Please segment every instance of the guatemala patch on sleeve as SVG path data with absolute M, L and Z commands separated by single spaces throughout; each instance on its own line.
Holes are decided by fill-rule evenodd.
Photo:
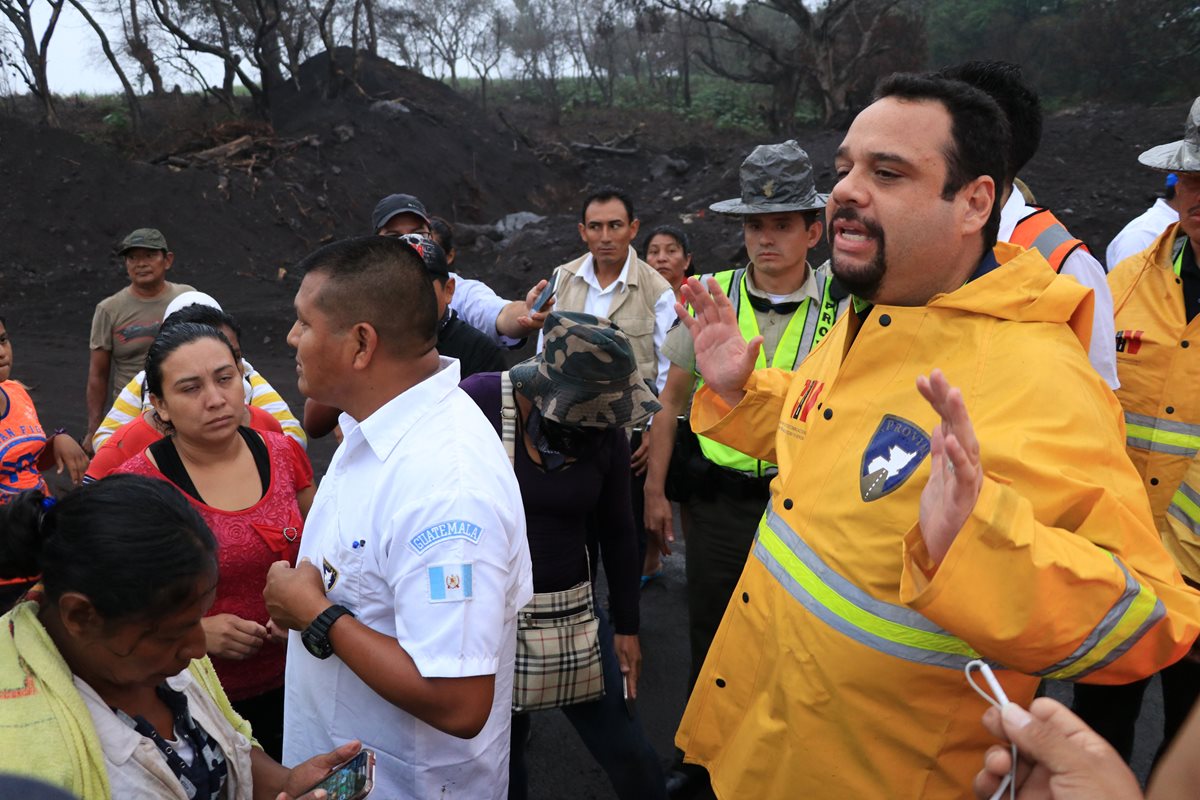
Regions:
M 410 545 L 417 554 L 422 554 L 432 547 L 442 542 L 454 539 L 464 539 L 476 545 L 484 531 L 480 526 L 465 520 L 447 520 L 428 527 L 415 535 L 410 541 Z
M 896 490 L 915 472 L 930 451 L 930 437 L 917 425 L 899 417 L 890 414 L 884 416 L 863 453 L 860 474 L 860 487 L 864 503 L 874 501 Z
M 472 576 L 472 563 L 455 563 L 434 565 L 427 568 L 429 584 L 429 598 L 431 603 L 454 602 L 469 600 L 473 597 Z

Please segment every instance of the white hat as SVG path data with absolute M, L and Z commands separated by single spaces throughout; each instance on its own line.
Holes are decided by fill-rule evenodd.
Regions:
M 211 296 L 206 293 L 195 291 L 187 291 L 177 296 L 168 304 L 163 317 L 164 321 L 174 313 L 192 305 L 201 305 L 213 308 L 219 311 L 224 311 L 219 303 Z
M 1185 126 L 1184 139 L 1154 147 L 1142 153 L 1139 157 L 1139 162 L 1155 169 L 1174 172 L 1200 172 L 1200 96 L 1191 107 Z

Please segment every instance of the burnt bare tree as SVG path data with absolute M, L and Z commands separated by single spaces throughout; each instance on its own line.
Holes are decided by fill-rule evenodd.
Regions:
M 48 80 L 47 67 L 47 51 L 62 10 L 65 0 L 44 0 L 49 6 L 52 14 L 39 35 L 33 15 L 34 0 L 0 0 L 0 11 L 9 21 L 14 28 L 19 41 L 23 63 L 14 59 L 9 64 L 15 69 L 33 96 L 41 102 L 43 109 L 43 119 L 50 127 L 59 127 L 59 122 Z
M 132 129 L 135 135 L 140 135 L 142 128 L 142 119 L 141 110 L 137 97 L 129 80 L 120 64 L 104 30 L 80 0 L 68 0 L 71 4 L 81 15 L 93 30 L 99 41 L 105 55 L 121 83 L 127 107 L 129 111 Z
M 258 81 L 252 78 L 245 66 L 247 59 L 239 49 L 235 40 L 230 5 L 222 0 L 149 0 L 158 22 L 177 41 L 179 56 L 187 61 L 187 52 L 208 54 L 220 59 L 224 68 L 224 79 L 220 90 L 209 89 L 232 108 L 235 77 L 249 92 L 257 110 L 265 114 L 268 107 L 267 97 Z
M 901 41 L 880 35 L 896 17 L 912 14 L 912 3 L 901 0 L 829 0 L 814 7 L 801 0 L 750 0 L 743 5 L 719 4 L 712 0 L 658 0 L 663 6 L 704 24 L 703 43 L 695 54 L 711 72 L 731 80 L 770 86 L 773 103 L 767 121 L 774 132 L 790 130 L 802 91 L 808 89 L 819 100 L 825 122 L 835 122 L 849 114 L 849 98 L 855 87 L 875 76 L 864 76 L 864 66 L 896 47 Z M 914 48 L 914 67 L 925 57 Z
M 488 85 L 492 74 L 499 66 L 506 52 L 505 43 L 511 24 L 507 16 L 498 8 L 493 5 L 485 18 L 477 21 L 470 31 L 463 57 L 471 67 L 480 82 L 480 105 L 486 111 L 488 104 Z
M 165 91 L 164 85 L 156 54 L 150 44 L 147 32 L 143 24 L 139 6 L 139 0 L 129 0 L 127 9 L 122 0 L 117 0 L 117 8 L 122 24 L 125 52 L 138 63 L 141 69 L 141 75 L 150 82 L 152 95 L 161 96 Z

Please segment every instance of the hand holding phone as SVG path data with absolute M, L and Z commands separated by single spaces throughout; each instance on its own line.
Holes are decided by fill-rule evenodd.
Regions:
M 543 310 L 555 293 L 558 274 L 556 272 L 547 280 L 546 285 L 534 302 L 530 308 L 530 313 L 537 313 Z
M 304 792 L 302 796 L 306 796 L 319 789 L 326 790 L 328 800 L 360 800 L 367 797 L 373 787 L 374 777 L 375 755 L 371 750 L 363 749 L 351 759 L 335 768 L 327 777 Z

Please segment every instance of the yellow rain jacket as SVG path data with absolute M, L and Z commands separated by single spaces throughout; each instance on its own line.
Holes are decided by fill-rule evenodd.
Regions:
M 720 798 L 961 798 L 971 796 L 971 782 L 992 739 L 979 722 L 986 703 L 967 686 L 962 667 L 977 655 L 1003 667 L 997 674 L 1010 699 L 1028 705 L 1042 676 L 1112 683 L 1146 677 L 1182 656 L 1198 634 L 1200 595 L 1187 588 L 1154 532 L 1148 501 L 1123 446 L 1120 406 L 1086 359 L 1092 309 L 1091 292 L 1052 272 L 1039 254 L 1003 244 L 996 249 L 1001 266 L 921 307 L 875 306 L 867 317 L 847 313 L 796 371 L 755 370 L 737 407 L 731 409 L 707 388 L 695 395 L 693 429 L 779 466 L 769 509 L 689 702 L 676 739 L 689 760 L 706 765 Z M 978 436 L 986 478 L 976 507 L 938 568 L 928 560 L 918 523 L 919 497 L 929 475 L 929 436 L 940 419 L 916 390 L 915 379 L 936 366 L 962 391 Z
M 1200 441 L 1200 319 L 1186 319 L 1182 284 L 1174 269 L 1175 256 L 1186 239 L 1175 222 L 1146 250 L 1122 261 L 1108 277 L 1114 300 L 1118 375 L 1122 385 L 1117 394 L 1125 413 L 1128 454 L 1142 477 L 1156 525 L 1168 550 L 1185 576 L 1200 583 L 1200 465 L 1196 459 Z

